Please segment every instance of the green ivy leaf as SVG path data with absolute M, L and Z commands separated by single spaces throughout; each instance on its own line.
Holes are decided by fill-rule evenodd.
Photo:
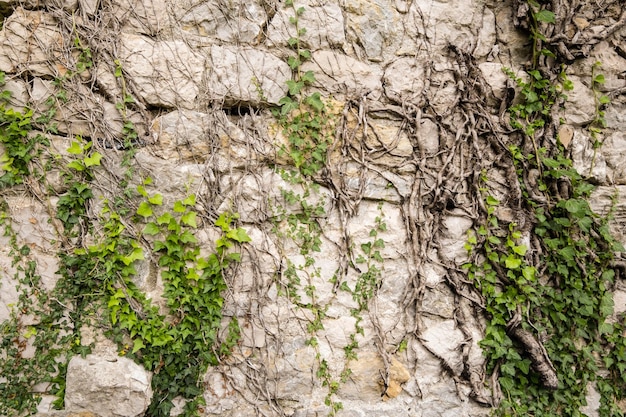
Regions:
M 133 262 L 137 260 L 141 260 L 144 259 L 143 250 L 140 248 L 135 248 L 131 253 L 130 255 L 122 257 L 122 260 L 125 265 L 129 265 Z
M 594 77 L 593 81 L 598 84 L 604 84 L 605 82 L 605 77 L 603 74 L 599 74 Z
M 155 195 L 149 198 L 148 200 L 151 204 L 160 206 L 163 202 L 163 196 L 160 194 L 155 194 Z
M 506 268 L 511 269 L 516 269 L 520 267 L 522 262 L 522 260 L 513 254 L 509 254 L 505 260 L 505 264 Z
M 133 354 L 146 347 L 142 339 L 138 338 L 136 338 L 133 343 L 133 348 L 132 352 Z
M 498 200 L 494 197 L 490 195 L 488 195 L 486 199 L 486 203 L 491 206 L 495 206 L 500 204 L 499 200 Z
M 534 16 L 537 21 L 546 23 L 555 24 L 556 20 L 555 19 L 555 14 L 551 11 L 547 10 L 543 9 L 545 10 L 541 10 L 538 12 L 534 13 Z
M 84 158 L 84 163 L 86 167 L 99 166 L 102 156 L 100 153 L 96 152 L 95 151 L 92 155 Z
M 309 70 L 310 71 L 306 71 L 301 77 L 301 81 L 302 81 L 306 84 L 313 84 L 311 83 L 315 82 L 315 77 L 313 71 Z
M 151 206 L 146 202 L 145 201 L 141 203 L 140 204 L 137 210 L 137 214 L 138 214 L 143 217 L 146 218 L 152 215 L 153 213 Z
M 181 216 L 181 222 L 191 227 L 195 228 L 197 227 L 196 218 L 196 213 L 191 211 L 186 213 Z
M 85 167 L 82 161 L 76 161 L 76 160 L 67 164 L 67 167 L 75 170 L 80 172 L 85 170 Z
M 161 225 L 165 224 L 169 224 L 173 217 L 168 211 L 157 218 L 157 224 Z
M 613 294 L 608 291 L 604 293 L 602 298 L 600 302 L 600 312 L 602 316 L 603 317 L 607 317 L 611 315 L 613 313 L 614 309 L 614 305 Z
M 249 242 L 251 241 L 251 239 L 247 233 L 243 228 L 238 228 L 234 230 L 234 235 L 231 233 L 232 231 L 228 233 L 228 237 L 240 243 Z
M 305 102 L 318 112 L 323 110 L 324 108 L 324 104 L 321 99 L 321 96 L 319 92 L 316 92 L 306 98 Z
M 191 194 L 185 198 L 182 202 L 183 205 L 188 206 L 192 206 L 196 204 L 196 196 L 195 194 Z
M 286 82 L 289 90 L 289 94 L 293 96 L 294 96 L 298 95 L 304 86 L 304 82 L 302 81 L 297 82 L 293 80 L 289 80 Z
M 521 256 L 525 256 L 526 253 L 528 248 L 524 245 L 516 245 L 512 248 L 515 253 Z
M 160 231 L 159 227 L 154 223 L 152 222 L 148 222 L 150 223 L 147 223 L 142 232 L 143 234 L 150 235 L 155 235 L 159 233 Z
M 80 144 L 80 143 L 76 141 L 72 141 L 71 145 L 68 149 L 67 147 L 67 152 L 74 155 L 79 155 L 83 153 L 83 148 Z
M 146 190 L 144 186 L 145 185 L 138 185 L 136 188 L 137 192 L 142 196 L 146 198 L 148 197 L 147 191 Z
M 522 270 L 522 274 L 524 278 L 528 281 L 532 282 L 535 281 L 536 268 L 531 266 L 525 266 Z

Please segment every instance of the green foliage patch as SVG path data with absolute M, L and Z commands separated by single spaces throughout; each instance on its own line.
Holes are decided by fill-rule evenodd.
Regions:
M 552 120 L 553 109 L 565 99 L 564 93 L 572 88 L 563 66 L 556 77 L 552 77 L 544 66 L 540 65 L 541 57 L 555 58 L 554 54 L 540 46 L 545 39 L 539 25 L 555 24 L 555 14 L 536 2 L 529 0 L 530 34 L 533 45 L 533 64 L 523 79 L 512 76 L 520 89 L 520 100 L 509 109 L 511 125 L 521 133 L 522 141 L 531 142 L 533 151 L 515 144 L 509 147 L 510 159 L 517 173 L 522 194 L 519 211 L 524 224 L 500 220 L 498 209 L 502 203 L 489 192 L 485 173 L 481 179 L 485 216 L 482 224 L 469 233 L 466 246 L 472 261 L 464 265 L 470 278 L 483 295 L 488 321 L 485 337 L 480 343 L 488 359 L 487 370 L 500 376 L 494 392 L 503 392 L 493 415 L 580 416 L 589 383 L 594 383 L 602 397 L 600 416 L 624 416 L 624 410 L 619 405 L 626 395 L 626 356 L 624 356 L 626 317 L 611 317 L 613 310 L 612 292 L 615 282 L 614 253 L 625 250 L 610 234 L 607 217 L 596 215 L 587 202 L 594 185 L 574 169 L 561 144 L 548 148 L 538 145 Z M 590 128 L 595 138 L 605 126 L 603 106 L 609 103 L 595 88 L 604 81 L 594 64 L 592 79 L 597 115 Z M 535 172 L 535 181 L 529 181 L 529 172 Z

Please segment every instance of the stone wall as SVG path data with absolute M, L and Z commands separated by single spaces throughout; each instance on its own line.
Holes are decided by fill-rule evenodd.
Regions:
M 291 20 L 296 9 L 268 0 L 3 0 L 0 5 L 5 16 L 0 33 L 0 71 L 5 72 L 13 109 L 32 108 L 36 118 L 58 104 L 43 159 L 69 161 L 67 149 L 78 134 L 104 156 L 91 185 L 95 194 L 81 228 L 99 228 L 103 198 L 113 199 L 125 169 L 121 163 L 125 148 L 135 146 L 133 187 L 149 176 L 166 206 L 194 192 L 200 223 L 196 235 L 204 251 L 213 250 L 217 231 L 212 222 L 224 211 L 235 212 L 252 240 L 241 247 L 242 262 L 229 274 L 223 321 L 237 316 L 243 337 L 232 353 L 204 375 L 204 416 L 316 416 L 330 413 L 324 400 L 329 391 L 316 374 L 322 360 L 335 381 L 348 366 L 351 372 L 332 397 L 344 405 L 338 416 L 488 416 L 494 403 L 485 372 L 485 360 L 479 345 L 485 326 L 479 296 L 463 277 L 467 231 L 481 221 L 475 172 L 486 171 L 492 191 L 504 202 L 514 199 L 510 173 L 487 137 L 507 142 L 512 130 L 501 129 L 515 86 L 502 71 L 506 67 L 521 75 L 531 55 L 527 32 L 516 26 L 521 5 L 513 0 L 388 0 L 296 1 L 296 7 L 305 7 L 298 24 L 307 31 L 299 39 L 312 54 L 299 71 L 312 71 L 316 81 L 306 89 L 320 92 L 328 104 L 327 122 L 335 127 L 323 170 L 312 177 L 318 185 L 306 202 L 322 207 L 314 221 L 321 227 L 319 250 L 311 253 L 315 265 L 308 265 L 295 240 L 286 236 L 288 224 L 278 222 L 278 208 L 291 215 L 303 209 L 287 200 L 285 191 L 304 194 L 304 185 L 289 183 L 279 171 L 291 162 L 280 149 L 287 141 L 272 110 L 288 92 L 287 81 L 293 78 L 289 41 L 296 33 Z M 558 112 L 560 137 L 580 173 L 589 173 L 598 187 L 591 202 L 597 211 L 607 213 L 614 199 L 612 232 L 626 244 L 626 103 L 624 15 L 617 1 L 604 3 L 601 13 L 589 2 L 570 9 L 562 43 L 574 89 Z M 86 358 L 75 357 L 68 366 L 64 413 L 51 411 L 48 387 L 41 384 L 40 415 L 140 416 L 151 399 L 150 374 L 119 354 L 118 348 L 95 329 L 89 329 L 78 343 L 94 346 Z M 42 181 L 31 181 L 2 191 L 17 238 L 29 247 L 44 291 L 56 284 L 62 227 L 55 216 L 56 201 L 68 190 L 60 170 L 53 167 Z M 359 306 L 351 292 L 371 265 L 357 262 L 374 231 L 382 242 L 374 295 L 358 318 L 350 312 Z M 598 151 L 587 127 L 596 115 L 590 67 L 601 61 L 605 92 L 611 99 Z M 8 320 L 18 298 L 8 238 L 2 238 L 0 320 Z M 145 259 L 136 261 L 135 283 L 163 310 L 162 280 L 146 246 Z M 626 284 L 620 280 L 615 294 L 616 310 L 623 312 Z M 314 311 L 322 311 L 321 328 L 311 333 L 306 327 L 315 320 Z M 288 264 L 299 269 L 300 284 L 289 281 Z M 518 214 L 503 207 L 500 218 L 511 223 Z M 125 143 L 127 122 L 131 122 L 138 135 Z M 355 358 L 348 358 L 346 347 L 356 340 Z M 38 324 L 37 317 L 22 317 L 24 326 Z M 299 301 L 286 295 L 293 288 Z M 31 346 L 23 355 L 37 355 Z M 307 343 L 314 335 L 318 346 Z

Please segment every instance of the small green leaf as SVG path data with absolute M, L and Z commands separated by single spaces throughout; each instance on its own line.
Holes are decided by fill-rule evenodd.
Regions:
M 302 81 L 297 82 L 293 80 L 289 80 L 286 82 L 289 90 L 289 94 L 293 96 L 299 94 L 301 90 L 304 86 L 304 82 Z
M 507 258 L 505 260 L 505 264 L 506 268 L 511 269 L 516 269 L 520 267 L 522 262 L 519 258 L 512 254 L 509 254 Z
M 146 218 L 152 215 L 153 213 L 151 206 L 146 202 L 145 201 L 141 203 L 140 204 L 137 210 L 137 214 L 138 214 L 143 217 Z
M 160 231 L 159 227 L 154 223 L 152 222 L 148 222 L 144 228 L 142 233 L 148 235 L 155 235 L 159 233 Z
M 517 245 L 512 248 L 515 253 L 521 256 L 525 256 L 526 253 L 528 248 L 524 245 Z
M 486 197 L 486 202 L 488 205 L 495 206 L 500 204 L 499 200 L 490 195 Z
M 306 84 L 311 84 L 315 81 L 315 77 L 313 71 L 309 70 L 310 71 L 306 71 L 301 77 L 301 81 L 302 81 Z
M 145 347 L 146 347 L 142 339 L 138 338 L 134 340 L 132 354 L 133 352 L 133 354 L 137 352 L 141 349 Z
M 195 194 L 191 194 L 185 198 L 182 202 L 183 205 L 188 206 L 192 206 L 196 204 L 196 196 Z
M 181 216 L 181 222 L 191 227 L 195 228 L 197 227 L 196 218 L 196 213 L 191 211 L 186 213 Z
M 317 111 L 322 111 L 324 108 L 324 103 L 322 102 L 320 93 L 316 92 L 309 96 L 305 99 L 305 102 L 312 107 Z
M 186 210 L 186 208 L 184 204 L 180 201 L 176 201 L 174 204 L 173 209 L 174 212 L 180 213 L 184 213 Z
M 160 194 L 155 194 L 155 195 L 149 198 L 148 200 L 151 204 L 160 206 L 163 202 L 163 196 Z
M 148 197 L 147 191 L 146 190 L 144 186 L 145 185 L 138 185 L 136 188 L 137 192 L 142 196 L 146 198 Z
M 78 155 L 83 153 L 83 148 L 80 144 L 80 143 L 76 141 L 72 141 L 71 145 L 68 149 L 67 147 L 67 152 L 71 154 Z
M 141 260 L 144 259 L 143 250 L 140 248 L 135 248 L 131 253 L 130 255 L 122 257 L 122 260 L 125 265 L 129 265 L 133 262 L 137 260 Z
M 84 163 L 86 167 L 97 166 L 99 167 L 102 156 L 100 153 L 96 152 L 95 151 L 92 155 L 84 158 Z
M 73 169 L 77 171 L 84 171 L 85 169 L 85 167 L 82 161 L 76 161 L 76 160 L 67 164 L 67 167 Z
M 535 280 L 536 268 L 531 266 L 525 266 L 522 270 L 522 274 L 524 278 L 528 281 L 532 282 Z
M 538 12 L 534 13 L 534 16 L 537 21 L 547 23 L 555 24 L 555 14 L 551 11 L 547 10 L 543 9 L 545 10 L 541 10 Z
M 599 74 L 594 77 L 593 81 L 598 84 L 604 84 L 605 82 L 605 77 L 603 74 Z
M 171 214 L 167 212 L 157 218 L 157 223 L 160 225 L 167 224 L 171 223 L 170 222 L 173 218 Z

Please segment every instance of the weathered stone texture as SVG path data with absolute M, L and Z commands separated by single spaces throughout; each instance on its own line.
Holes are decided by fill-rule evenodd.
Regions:
M 228 104 L 248 103 L 254 105 L 265 103 L 277 104 L 287 91 L 286 81 L 290 78 L 291 72 L 288 65 L 277 57 L 265 51 L 248 48 L 213 46 L 211 50 L 211 60 L 209 66 L 208 94 L 210 99 L 218 101 L 223 101 Z
M 193 50 L 185 43 L 181 41 L 156 41 L 144 36 L 125 34 L 121 37 L 120 58 L 124 70 L 132 80 L 138 94 L 147 104 L 164 107 L 172 107 L 193 108 L 200 92 L 200 86 L 205 69 L 205 59 Z
M 96 410 L 101 417 L 138 417 L 144 414 L 152 398 L 151 379 L 151 374 L 128 358 L 118 357 L 101 357 L 93 355 L 87 355 L 84 359 L 79 356 L 73 357 L 68 366 L 65 399 L 65 406 L 68 411 L 76 412 Z
M 268 29 L 268 46 L 287 46 L 291 38 L 296 38 L 296 27 L 289 20 L 294 18 L 298 9 L 303 8 L 304 12 L 298 19 L 298 27 L 306 29 L 306 33 L 300 37 L 301 46 L 313 50 L 324 49 L 341 48 L 346 41 L 344 29 L 344 19 L 342 10 L 338 4 L 329 3 L 325 4 L 316 4 L 312 2 L 294 2 L 293 8 L 280 9 L 273 18 Z
M 63 34 L 58 27 L 59 22 L 51 15 L 42 11 L 31 11 L 18 7 L 8 19 L 4 22 L 0 31 L 0 47 L 3 52 L 0 56 L 0 70 L 9 73 L 20 73 L 27 70 L 30 74 L 58 77 L 65 75 L 69 69 L 73 69 L 73 59 L 68 61 L 66 51 L 69 42 L 65 39 Z

